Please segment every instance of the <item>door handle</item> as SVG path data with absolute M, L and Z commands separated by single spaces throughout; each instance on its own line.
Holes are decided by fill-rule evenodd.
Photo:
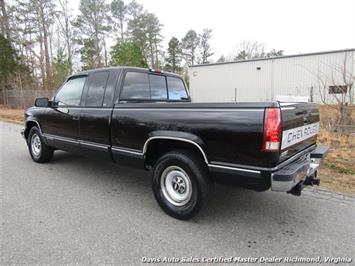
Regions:
M 72 116 L 72 119 L 75 120 L 79 120 L 81 118 L 78 116 L 74 116 L 76 115 Z

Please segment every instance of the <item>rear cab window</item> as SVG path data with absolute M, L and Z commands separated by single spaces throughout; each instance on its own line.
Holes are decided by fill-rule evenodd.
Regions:
M 95 72 L 90 76 L 90 80 L 88 86 L 88 87 L 85 98 L 84 105 L 86 107 L 102 107 L 104 99 L 106 87 L 109 75 L 109 71 L 97 71 L 99 72 Z
M 125 76 L 124 82 L 122 90 L 120 97 L 121 100 L 150 100 L 150 90 L 148 77 L 147 73 L 137 72 L 127 72 Z
M 184 82 L 183 81 L 182 79 L 174 77 L 169 77 L 168 75 L 167 79 L 168 89 L 169 100 L 187 100 L 188 97 Z
M 177 77 L 163 75 L 159 74 L 155 74 L 147 72 L 140 72 L 128 71 L 125 75 L 121 92 L 120 97 L 121 102 L 122 101 L 184 101 L 188 100 L 188 96 L 185 85 L 182 79 Z
M 168 98 L 168 94 L 166 81 L 166 77 L 161 75 L 157 75 L 149 74 L 149 79 L 151 98 L 153 100 L 167 100 Z

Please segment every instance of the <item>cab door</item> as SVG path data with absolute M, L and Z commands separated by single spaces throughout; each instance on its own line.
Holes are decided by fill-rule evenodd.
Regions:
M 56 147 L 56 148 L 73 152 L 79 152 L 79 142 L 78 138 L 79 132 L 80 106 L 82 94 L 87 77 L 84 75 L 79 76 L 74 76 L 68 79 L 57 92 L 53 99 L 52 107 L 47 109 L 46 114 L 41 117 L 42 130 L 50 146 Z
M 93 155 L 99 156 L 108 159 L 110 158 L 109 149 L 111 144 L 110 137 L 110 124 L 113 105 L 113 97 L 117 80 L 119 73 L 119 69 L 114 69 L 110 70 L 101 70 L 90 73 L 88 83 L 83 92 L 83 100 L 81 104 L 81 108 L 79 128 L 80 149 L 82 154 Z

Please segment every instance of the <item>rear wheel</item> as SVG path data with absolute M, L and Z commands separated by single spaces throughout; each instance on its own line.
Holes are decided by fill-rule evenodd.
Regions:
M 40 163 L 44 163 L 49 161 L 52 160 L 53 156 L 53 152 L 54 152 L 52 148 L 46 145 L 42 137 L 38 128 L 36 127 L 32 127 L 29 132 L 27 142 L 29 150 L 31 157 L 35 162 Z
M 183 220 L 189 219 L 196 215 L 203 206 L 207 203 L 209 194 L 211 187 L 211 183 L 205 163 L 200 158 L 200 157 L 191 152 L 182 150 L 170 152 L 162 156 L 154 165 L 152 173 L 152 184 L 155 197 L 162 209 L 169 215 L 175 218 Z

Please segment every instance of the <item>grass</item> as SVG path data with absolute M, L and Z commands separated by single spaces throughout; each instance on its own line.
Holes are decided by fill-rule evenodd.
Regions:
M 330 146 L 330 151 L 323 163 L 319 171 L 319 175 L 321 178 L 321 185 L 335 191 L 351 193 L 355 193 L 355 134 L 353 133 L 344 134 L 331 131 L 327 128 L 335 121 L 334 109 L 326 106 L 320 106 L 321 120 L 321 127 L 322 129 L 318 137 L 318 143 Z M 24 119 L 23 110 L 21 109 L 12 109 L 0 104 L 0 120 L 22 124 Z M 352 115 L 353 115 L 355 122 L 355 107 Z
M 334 108 L 326 106 L 320 106 L 321 126 L 322 129 L 318 137 L 318 142 L 322 144 L 330 146 L 330 152 L 324 161 L 319 173 L 322 185 L 333 190 L 344 192 L 355 193 L 355 157 L 354 153 L 355 149 L 355 133 L 345 133 L 335 132 L 331 129 L 335 122 L 335 115 Z M 355 121 L 355 108 L 353 108 L 351 116 L 353 121 Z
M 24 113 L 23 109 L 15 109 L 9 108 L 3 105 L 0 105 L 0 119 L 3 121 L 11 122 L 21 124 L 23 124 L 24 118 Z

